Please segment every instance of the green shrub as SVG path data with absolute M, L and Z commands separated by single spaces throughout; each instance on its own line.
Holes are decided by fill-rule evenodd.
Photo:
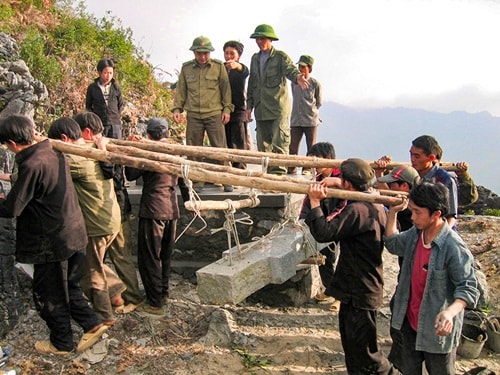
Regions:
M 61 23 L 53 29 L 51 40 L 53 40 L 54 48 L 52 53 L 62 56 L 75 51 L 82 53 L 87 56 L 90 55 L 96 58 L 98 54 L 98 42 L 99 32 L 89 19 L 69 17 L 68 15 L 61 16 Z
M 54 55 L 50 53 L 46 39 L 37 30 L 31 29 L 27 31 L 27 35 L 20 45 L 20 55 L 30 69 L 32 76 L 41 81 L 48 87 L 52 86 L 63 79 L 59 63 Z
M 491 216 L 500 217 L 500 209 L 490 208 L 486 208 L 483 213 L 484 215 Z
M 4 4 L 5 3 L 0 3 L 0 20 L 10 20 L 14 17 L 15 13 L 11 6 L 8 4 Z M 2 31 L 7 34 L 11 32 L 13 27 L 6 22 L 2 24 Z

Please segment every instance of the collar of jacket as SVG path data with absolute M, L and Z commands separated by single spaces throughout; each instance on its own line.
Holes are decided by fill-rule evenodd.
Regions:
M 23 161 L 28 158 L 35 153 L 37 149 L 52 149 L 49 139 L 47 139 L 43 141 L 38 143 L 35 143 L 16 154 L 16 162 L 19 164 Z
M 197 60 L 192 60 L 192 67 L 194 68 L 198 68 L 202 69 L 196 61 Z M 204 67 L 207 66 L 213 65 L 212 64 L 212 59 L 209 59 Z
M 273 46 L 271 46 L 271 49 L 269 51 L 269 57 L 271 57 L 275 55 L 276 51 L 275 47 Z M 259 55 L 264 53 L 265 52 L 259 51 L 258 53 Z
M 431 243 L 435 244 L 438 248 L 441 248 L 444 244 L 445 241 L 449 234 L 452 230 L 447 223 L 444 219 L 442 227 L 439 232 L 431 242 Z M 422 231 L 420 229 L 419 231 L 419 236 Z

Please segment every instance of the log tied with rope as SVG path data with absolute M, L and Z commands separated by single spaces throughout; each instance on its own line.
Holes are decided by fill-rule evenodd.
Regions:
M 169 173 L 182 177 L 187 177 L 195 181 L 200 181 L 241 186 L 265 191 L 307 194 L 308 186 L 315 182 L 308 179 L 274 175 L 257 170 L 245 170 L 216 164 L 193 161 L 175 155 L 181 155 L 193 158 L 205 158 L 225 162 L 233 162 L 237 161 L 249 164 L 261 165 L 266 167 L 275 165 L 294 166 L 315 168 L 320 167 L 339 167 L 343 161 L 338 159 L 325 159 L 314 157 L 268 153 L 255 151 L 196 146 L 188 146 L 169 143 L 161 143 L 144 140 L 140 141 L 130 141 L 110 139 L 106 151 L 64 143 L 56 140 L 51 140 L 53 147 L 59 151 L 83 156 L 103 161 L 164 173 Z M 379 190 L 378 194 L 367 194 L 330 188 L 326 197 L 334 197 L 342 199 L 360 200 L 388 205 L 400 204 L 401 199 L 393 196 L 402 193 L 383 190 Z M 442 162 L 440 166 L 449 171 L 457 170 L 455 163 L 447 162 Z M 407 162 L 392 162 L 385 168 L 390 169 L 400 165 L 411 165 Z M 181 165 L 187 166 L 190 176 L 183 176 Z M 372 161 L 368 163 L 375 169 L 379 166 Z

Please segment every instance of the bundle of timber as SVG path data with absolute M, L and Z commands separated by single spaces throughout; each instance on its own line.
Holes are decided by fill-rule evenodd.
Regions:
M 303 194 L 307 194 L 309 186 L 313 181 L 264 173 L 268 166 L 284 165 L 314 168 L 321 167 L 339 167 L 343 160 L 259 152 L 243 150 L 208 147 L 189 146 L 148 141 L 128 141 L 111 139 L 106 151 L 65 143 L 55 140 L 51 140 L 52 146 L 62 152 L 84 156 L 99 160 L 147 170 L 173 174 L 194 181 L 200 181 L 219 184 L 243 186 L 263 191 L 284 192 Z M 394 197 L 392 192 L 381 190 L 375 195 L 330 188 L 326 197 L 365 201 L 390 205 L 401 204 L 401 198 Z M 249 164 L 262 165 L 262 171 L 244 170 L 222 165 L 189 160 L 182 156 L 197 159 L 207 158 L 223 162 L 243 162 Z M 452 163 L 443 163 L 444 167 L 449 170 L 455 169 Z M 389 164 L 388 168 L 408 163 L 397 162 Z M 374 163 L 370 163 L 374 169 L 378 166 Z

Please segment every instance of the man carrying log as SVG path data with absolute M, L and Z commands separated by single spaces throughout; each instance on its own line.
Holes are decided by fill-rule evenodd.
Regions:
M 319 271 L 324 288 L 324 292 L 319 293 L 314 297 L 319 301 L 323 301 L 332 295 L 331 284 L 335 269 L 335 263 L 337 256 L 335 243 L 331 243 L 319 251 L 325 258 L 324 264 L 319 264 Z M 321 208 L 328 221 L 339 214 L 348 202 L 344 199 L 332 198 L 326 198 L 321 201 Z M 327 159 L 336 159 L 335 147 L 329 142 L 318 142 L 311 147 L 307 155 Z M 340 180 L 340 169 L 336 167 L 331 168 L 327 167 L 317 167 L 316 181 L 321 182 L 330 179 Z M 300 220 L 305 220 L 311 209 L 309 198 L 307 195 L 304 199 L 299 217 Z M 338 311 L 338 301 L 335 301 L 329 308 L 333 311 Z
M 321 208 L 321 200 L 326 198 L 328 189 L 323 185 L 315 183 L 310 185 L 308 193 L 310 201 L 311 209 L 305 220 L 314 238 L 319 242 L 340 241 L 340 255 L 331 286 L 333 297 L 341 302 L 339 314 L 339 327 L 347 370 L 351 374 L 392 374 L 395 370 L 379 349 L 377 341 L 377 309 L 382 305 L 383 289 L 383 275 L 382 254 L 384 246 L 382 238 L 386 222 L 386 213 L 383 205 L 359 201 L 348 201 L 346 207 L 335 217 L 328 221 Z M 373 194 L 372 185 L 374 181 L 375 173 L 368 163 L 360 159 L 348 159 L 341 164 L 341 188 L 351 192 L 362 192 L 368 195 Z
M 113 326 L 115 322 L 113 305 L 116 300 L 123 302 L 121 295 L 126 289 L 125 285 L 111 268 L 104 262 L 108 249 L 120 230 L 121 221 L 120 208 L 117 201 L 112 180 L 105 177 L 98 161 L 85 157 L 69 154 L 65 154 L 70 168 L 71 178 L 76 189 L 79 203 L 84 219 L 88 237 L 88 241 L 86 257 L 87 265 L 82 281 L 82 289 L 93 305 L 94 309 L 105 325 Z M 52 123 L 48 131 L 48 137 L 52 139 L 58 139 L 68 143 L 91 148 L 95 146 L 93 142 L 87 142 L 83 139 L 80 127 L 76 121 L 68 117 L 61 117 Z
M 132 312 L 142 302 L 143 298 L 142 293 L 140 292 L 136 269 L 132 259 L 132 231 L 130 219 L 131 206 L 127 191 L 123 185 L 124 177 L 117 174 L 118 166 L 121 174 L 123 171 L 122 165 L 111 163 L 99 162 L 105 179 L 112 178 L 117 201 L 120 206 L 121 216 L 121 226 L 117 235 L 108 248 L 107 253 L 116 270 L 116 273 L 126 286 L 126 291 L 121 296 L 117 296 L 112 303 L 115 308 L 115 312 L 119 314 Z M 80 127 L 85 144 L 89 146 L 104 149 L 107 138 L 103 138 L 103 126 L 101 120 L 95 113 L 89 112 L 80 112 L 74 118 Z
M 442 156 L 442 149 L 436 139 L 429 135 L 423 135 L 413 139 L 410 151 L 410 158 L 412 167 L 416 169 L 422 181 L 427 181 L 435 183 L 439 182 L 444 184 L 448 188 L 449 194 L 449 210 L 446 220 L 451 227 L 456 227 L 456 223 L 458 211 L 458 200 L 457 183 L 451 174 L 438 164 Z M 391 162 L 391 157 L 386 155 L 375 162 L 383 169 L 385 163 Z M 384 171 L 378 168 L 379 178 Z
M 147 299 L 139 308 L 140 311 L 156 315 L 164 315 L 163 307 L 169 296 L 169 280 L 171 268 L 171 261 L 176 235 L 177 220 L 180 216 L 176 188 L 178 184 L 178 177 L 172 174 L 143 170 L 126 166 L 125 171 L 127 179 L 132 181 L 142 177 L 144 182 L 140 204 L 138 232 L 138 266 Z M 168 124 L 165 118 L 158 117 L 150 119 L 147 124 L 147 135 L 149 139 L 159 142 L 167 141 L 169 130 Z
M 65 156 L 51 148 L 49 141 L 35 142 L 34 123 L 27 117 L 19 115 L 12 115 L 0 120 L 0 143 L 5 144 L 9 150 L 15 153 L 19 171 L 18 177 L 9 194 L 0 198 L 0 217 L 15 217 L 17 222 L 16 261 L 34 265 L 33 284 L 33 298 L 36 309 L 49 328 L 50 336 L 48 340 L 35 342 L 35 349 L 42 354 L 68 354 L 74 349 L 73 332 L 70 318 L 74 319 L 85 332 L 78 345 L 77 350 L 82 351 L 93 345 L 107 329 L 85 299 L 79 284 L 84 269 L 87 234 L 81 210 Z
M 421 181 L 417 171 L 413 167 L 406 165 L 402 165 L 395 168 L 388 174 L 377 179 L 379 186 L 386 185 L 390 190 L 398 192 L 409 193 L 413 187 Z M 403 338 L 400 330 L 395 329 L 391 325 L 390 330 L 390 334 L 392 341 L 391 349 L 388 355 L 388 358 L 397 370 L 401 370 L 403 366 L 404 360 L 402 353 L 403 351 Z M 397 226 L 398 230 L 403 231 L 410 229 L 413 225 L 411 218 L 411 209 L 407 208 L 397 213 Z M 392 315 L 394 304 L 394 294 L 389 303 Z M 403 259 L 401 255 L 398 259 L 399 267 L 402 266 Z

